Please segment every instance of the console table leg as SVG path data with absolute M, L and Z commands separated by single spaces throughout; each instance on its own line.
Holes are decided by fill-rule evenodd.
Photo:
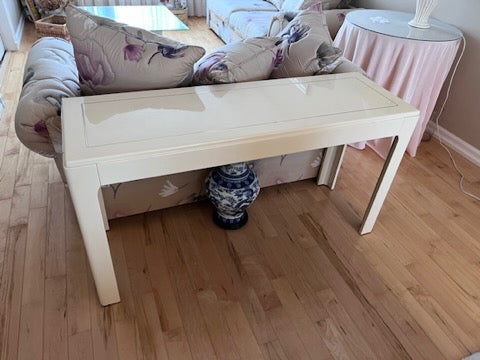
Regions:
M 347 145 L 341 145 L 337 146 L 331 147 L 325 149 L 323 155 L 317 179 L 317 185 L 326 185 L 332 190 L 334 189 L 340 168 L 344 155 Z
M 62 154 L 57 154 L 54 156 L 54 160 L 55 162 L 60 175 L 63 182 L 65 184 L 67 183 L 63 166 L 63 158 Z
M 100 188 L 98 195 L 100 207 L 102 214 L 102 218 L 104 226 L 105 231 L 106 231 L 110 230 L 109 223 L 105 207 L 104 202 L 102 189 Z
M 92 272 L 100 302 L 103 306 L 119 302 L 120 298 L 115 275 L 107 237 L 105 232 L 103 201 L 100 183 L 95 165 L 75 168 L 65 168 L 65 171 L 72 199 Z
M 371 232 L 394 178 L 418 120 L 418 117 L 414 118 L 407 118 L 400 134 L 395 137 L 375 188 L 366 211 L 359 231 L 361 235 L 363 235 Z

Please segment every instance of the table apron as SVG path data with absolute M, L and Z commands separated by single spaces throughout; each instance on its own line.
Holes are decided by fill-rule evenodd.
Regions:
M 305 133 L 286 135 L 247 139 L 242 141 L 201 146 L 195 148 L 150 155 L 134 156 L 117 160 L 97 161 L 97 167 L 101 185 L 106 185 L 143 179 L 208 168 L 236 162 L 250 161 L 287 154 L 324 148 L 385 137 L 391 137 L 399 134 L 406 118 L 399 118 L 381 122 L 362 123 L 358 124 L 315 129 Z

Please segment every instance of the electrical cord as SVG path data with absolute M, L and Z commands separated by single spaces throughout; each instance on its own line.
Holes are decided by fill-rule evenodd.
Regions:
M 457 62 L 455 66 L 451 77 L 449 83 L 447 90 L 446 96 L 437 116 L 435 120 L 436 130 L 438 138 L 440 144 L 447 152 L 452 163 L 454 168 L 461 177 L 460 179 L 459 186 L 462 193 L 480 202 L 480 196 L 474 194 L 465 190 L 464 187 L 464 182 L 465 176 L 458 166 L 449 148 L 443 143 L 441 134 L 439 128 L 439 119 L 443 112 L 449 97 L 454 77 L 455 77 L 459 64 L 462 59 L 466 49 L 466 39 L 462 34 L 463 43 L 463 47 Z

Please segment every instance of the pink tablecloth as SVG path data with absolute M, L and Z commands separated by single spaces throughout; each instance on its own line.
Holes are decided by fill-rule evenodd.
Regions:
M 344 51 L 344 56 L 364 69 L 369 77 L 377 83 L 420 110 L 420 118 L 411 140 L 406 151 L 413 157 L 415 156 L 423 134 L 434 108 L 444 82 L 449 72 L 459 47 L 461 40 L 445 42 L 421 41 L 387 36 L 360 28 L 346 20 L 335 39 L 335 45 Z M 393 139 L 379 139 L 357 144 L 354 146 L 363 149 L 366 144 L 384 158 L 388 153 Z

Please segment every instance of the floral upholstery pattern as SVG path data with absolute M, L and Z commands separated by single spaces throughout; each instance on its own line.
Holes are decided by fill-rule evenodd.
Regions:
M 332 40 L 328 31 L 325 15 L 322 11 L 310 10 L 304 10 L 297 15 L 279 35 L 284 39 L 281 45 L 281 53 L 282 60 L 274 69 L 272 73 L 273 78 L 295 77 L 312 75 L 320 71 L 336 61 L 341 55 L 341 50 L 332 46 Z
M 107 186 L 102 189 L 108 219 L 110 219 L 181 205 L 205 199 L 205 179 L 211 169 L 203 169 L 194 171 Z M 314 150 L 258 160 L 251 163 L 262 187 L 297 181 L 312 178 L 317 176 L 323 150 Z
M 43 38 L 34 44 L 29 53 L 25 68 L 24 85 L 20 99 L 15 120 L 17 134 L 20 140 L 30 149 L 45 156 L 61 156 L 62 148 L 61 138 L 60 105 L 63 98 L 81 95 L 72 45 L 65 40 L 54 38 Z M 193 202 L 204 198 L 204 181 L 209 169 L 194 171 L 112 185 L 103 187 L 103 195 L 108 216 L 111 219 Z M 317 175 L 322 156 L 322 150 L 314 150 L 253 161 L 252 165 L 262 187 L 312 178 Z M 135 63 L 141 51 L 136 47 L 130 47 L 125 43 L 119 55 Z M 342 58 L 334 72 L 344 72 L 361 71 L 358 67 Z M 276 53 L 274 59 L 279 60 Z
M 296 15 L 298 15 L 299 11 L 284 11 L 276 13 L 271 19 L 269 30 L 266 36 L 278 36 L 281 31 L 294 19 Z M 332 39 L 335 37 L 339 30 L 345 20 L 347 13 L 352 10 L 338 9 L 334 9 L 332 10 L 328 10 L 323 12 L 325 16 L 328 29 L 328 31 Z M 311 7 L 310 6 L 309 10 L 321 10 L 321 7 L 315 5 Z
M 195 71 L 193 83 L 197 85 L 203 85 L 225 83 L 231 83 L 260 80 L 268 79 L 272 71 L 278 60 L 277 57 L 279 52 L 278 44 L 281 43 L 281 38 L 275 38 L 262 37 L 258 38 L 253 38 L 228 44 L 205 56 L 199 62 L 195 64 Z
M 193 74 L 193 64 L 204 55 L 205 51 L 202 47 L 186 45 L 139 28 L 132 27 L 104 18 L 95 16 L 70 4 L 66 9 L 67 17 L 67 24 L 73 45 L 75 58 L 79 73 L 82 92 L 88 95 L 140 90 L 158 89 L 189 85 Z
M 22 89 L 15 117 L 15 121 L 17 137 L 31 150 L 48 157 L 53 157 L 56 153 L 61 152 L 61 121 L 60 117 L 62 98 L 80 96 L 80 89 L 77 70 L 74 59 L 72 46 L 67 40 L 46 37 L 39 40 L 33 44 L 26 62 Z

